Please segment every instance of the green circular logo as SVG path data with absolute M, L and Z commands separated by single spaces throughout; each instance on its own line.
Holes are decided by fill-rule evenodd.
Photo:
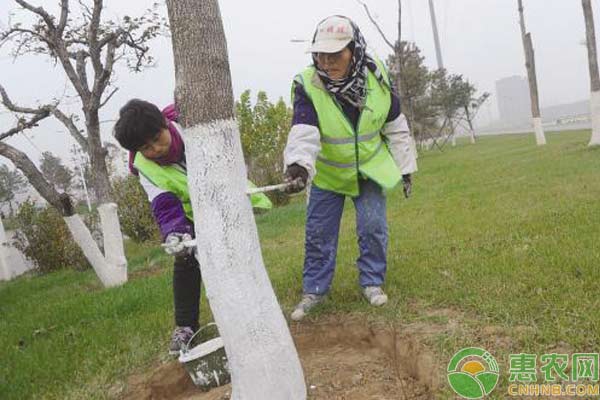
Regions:
M 488 352 L 480 348 L 471 347 L 462 349 L 455 354 L 448 365 L 447 371 L 449 384 L 456 393 L 466 399 L 481 399 L 492 392 L 499 380 L 499 370 L 498 365 L 494 357 Z

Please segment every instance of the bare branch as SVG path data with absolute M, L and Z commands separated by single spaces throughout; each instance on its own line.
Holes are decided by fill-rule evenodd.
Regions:
M 77 127 L 74 122 L 72 116 L 70 117 L 65 114 L 58 108 L 54 108 L 52 111 L 53 116 L 59 120 L 68 130 L 72 137 L 76 140 L 83 150 L 87 153 L 88 151 L 88 145 L 87 138 L 82 135 L 81 131 Z
M 4 142 L 0 142 L 0 155 L 8 159 L 25 175 L 29 182 L 37 191 L 41 196 L 65 215 L 67 215 L 70 207 L 65 207 L 65 194 L 59 194 L 53 186 L 45 179 L 43 175 L 33 162 L 29 159 L 25 153 Z
M 38 32 L 28 29 L 17 27 L 13 27 L 8 30 L 4 32 L 0 33 L 0 46 L 6 42 L 16 33 L 21 35 L 26 34 L 30 35 L 47 44 L 49 43 L 48 38 Z
M 37 109 L 29 108 L 18 106 L 11 101 L 6 91 L 2 85 L 0 85 L 0 96 L 2 100 L 2 104 L 9 110 L 17 113 L 34 114 L 38 114 L 42 113 L 46 110 L 52 106 L 45 106 Z
M 94 6 L 88 28 L 87 38 L 90 50 L 90 54 L 96 78 L 97 80 L 102 73 L 102 69 L 103 70 L 100 58 L 101 56 L 101 47 L 98 46 L 98 30 L 100 22 L 100 16 L 102 8 L 102 0 L 94 0 Z
M 54 18 L 42 7 L 35 7 L 24 0 L 14 0 L 24 8 L 38 15 L 43 19 L 47 26 L 52 32 L 57 28 L 54 24 Z
M 57 35 L 61 37 L 67 24 L 69 11 L 69 7 L 68 0 L 61 0 L 61 13 L 58 27 L 57 28 Z
M 101 102 L 99 108 L 102 108 L 103 106 L 107 104 L 107 103 L 119 89 L 120 88 L 115 88 L 105 99 L 105 100 Z
M 86 85 L 82 85 L 82 80 L 76 70 L 73 66 L 70 60 L 71 59 L 70 54 L 66 49 L 64 41 L 63 42 L 61 38 L 60 45 L 56 50 L 56 54 L 67 76 L 80 97 L 84 105 L 89 102 L 90 92 Z
M 75 57 L 76 61 L 76 68 L 78 76 L 82 86 L 84 87 L 86 91 L 89 91 L 86 68 L 86 59 L 88 55 L 84 50 L 77 52 Z
M 38 122 L 46 118 L 50 115 L 50 110 L 46 109 L 38 113 L 28 121 L 23 118 L 20 118 L 17 123 L 17 126 L 0 135 L 0 141 L 1 141 L 7 138 L 23 131 L 37 126 Z
M 357 2 L 363 6 L 365 10 L 368 17 L 373 24 L 376 28 L 384 40 L 387 45 L 394 51 L 395 49 L 394 45 L 389 41 L 383 32 L 378 24 L 372 16 L 368 7 L 364 2 L 360 0 L 356 0 Z

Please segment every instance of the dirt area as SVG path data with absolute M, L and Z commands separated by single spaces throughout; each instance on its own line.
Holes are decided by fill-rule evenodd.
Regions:
M 345 400 L 410 400 L 431 399 L 439 384 L 441 373 L 433 355 L 428 353 L 418 339 L 417 332 L 424 327 L 417 325 L 401 329 L 381 324 L 369 324 L 358 319 L 342 322 L 331 319 L 324 322 L 293 324 L 291 329 L 303 366 L 310 399 Z M 148 400 L 168 399 L 185 400 L 229 400 L 230 387 L 226 386 L 204 393 L 195 388 L 185 370 L 175 360 L 158 366 L 148 373 L 130 377 L 124 391 L 118 397 L 129 400 L 139 399 Z M 427 329 L 431 331 L 433 326 L 428 325 Z

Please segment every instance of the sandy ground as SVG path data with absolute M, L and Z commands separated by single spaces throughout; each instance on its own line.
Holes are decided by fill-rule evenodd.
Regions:
M 293 324 L 291 329 L 303 366 L 310 399 L 339 400 L 432 399 L 432 389 L 437 387 L 439 373 L 435 369 L 433 357 L 427 353 L 410 330 L 399 330 L 387 325 L 371 325 L 359 320 L 342 322 L 330 320 L 325 322 Z M 157 366 L 148 372 L 130 377 L 124 391 L 117 397 L 128 400 L 139 399 L 150 400 L 165 399 L 188 400 L 224 400 L 230 397 L 229 385 L 203 393 L 194 386 L 186 372 L 176 360 Z

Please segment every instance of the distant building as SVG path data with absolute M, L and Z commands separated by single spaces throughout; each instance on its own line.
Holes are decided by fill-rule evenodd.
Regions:
M 501 79 L 496 82 L 497 101 L 500 121 L 506 125 L 517 125 L 529 120 L 531 117 L 531 106 L 529 92 L 528 82 L 526 78 L 519 76 L 513 76 Z

